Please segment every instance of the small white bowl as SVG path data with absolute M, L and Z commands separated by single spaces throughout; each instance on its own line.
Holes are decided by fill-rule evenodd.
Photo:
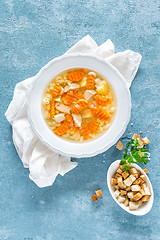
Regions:
M 141 167 L 140 167 L 136 164 L 131 164 L 132 167 L 134 167 L 142 172 L 145 176 L 147 180 L 146 182 L 149 187 L 150 187 L 151 191 L 151 195 L 148 202 L 143 203 L 137 210 L 133 210 L 131 211 L 130 212 L 129 207 L 125 207 L 123 203 L 119 203 L 115 196 L 114 195 L 114 187 L 110 185 L 111 179 L 113 177 L 117 170 L 120 162 L 120 160 L 115 160 L 110 166 L 107 173 L 107 182 L 109 190 L 113 198 L 118 205 L 123 209 L 129 213 L 135 215 L 141 216 L 147 214 L 151 209 L 153 204 L 154 196 L 153 189 L 150 181 L 148 177 Z
M 40 70 L 40 72 L 35 76 L 35 81 L 30 93 L 28 101 L 28 114 L 29 120 L 35 132 L 44 144 L 45 144 L 52 150 L 63 155 L 77 158 L 94 156 L 103 152 L 110 148 L 113 144 L 114 145 L 123 134 L 126 129 L 128 123 L 130 119 L 131 107 L 131 98 L 129 89 L 126 81 L 116 68 L 114 67 L 108 62 L 101 58 L 97 57 L 93 55 L 85 54 L 74 54 L 70 55 L 66 54 L 53 60 Z M 71 68 L 87 68 L 97 72 L 106 78 L 113 88 L 116 96 L 117 105 L 115 117 L 111 126 L 106 132 L 99 137 L 93 140 L 82 143 L 78 142 L 68 141 L 55 135 L 48 127 L 42 115 L 41 106 L 41 102 L 43 93 L 50 80 L 59 73 L 65 70 Z

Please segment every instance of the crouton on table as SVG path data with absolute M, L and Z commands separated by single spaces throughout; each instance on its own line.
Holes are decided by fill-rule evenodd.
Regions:
M 92 201 L 96 201 L 97 200 L 97 196 L 96 195 L 92 195 L 92 197 L 91 195 Z
M 103 194 L 101 190 L 96 190 L 98 191 L 95 191 L 97 197 L 101 197 Z

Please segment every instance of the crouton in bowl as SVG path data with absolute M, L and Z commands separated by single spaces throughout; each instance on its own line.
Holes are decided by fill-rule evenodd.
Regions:
M 29 96 L 28 107 L 28 112 L 29 120 L 35 132 L 44 144 L 45 144 L 52 150 L 63 155 L 80 158 L 94 156 L 107 150 L 121 137 L 125 130 L 130 119 L 131 107 L 131 100 L 129 88 L 123 76 L 109 63 L 103 59 L 92 55 L 84 54 L 71 54 L 62 56 L 53 60 L 44 67 L 37 75 Z M 54 82 L 55 78 L 58 82 Z M 87 77 L 87 86 L 86 84 Z

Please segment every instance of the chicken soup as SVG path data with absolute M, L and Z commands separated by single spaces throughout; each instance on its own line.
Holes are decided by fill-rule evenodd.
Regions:
M 87 69 L 69 69 L 65 71 L 60 73 L 51 80 L 45 90 L 43 95 L 42 102 L 42 112 L 47 125 L 53 133 L 60 137 L 70 140 L 82 142 L 88 140 L 94 139 L 109 129 L 113 121 L 115 115 L 116 109 L 116 98 L 112 87 L 106 79 L 95 71 Z

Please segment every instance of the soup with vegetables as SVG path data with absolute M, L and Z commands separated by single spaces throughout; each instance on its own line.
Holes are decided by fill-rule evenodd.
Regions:
M 95 138 L 106 131 L 111 125 L 114 118 L 115 113 L 116 109 L 116 100 L 114 92 L 111 86 L 105 78 L 96 72 L 88 69 L 69 69 L 54 77 L 49 83 L 44 92 L 42 100 L 42 112 L 47 125 L 57 136 L 62 137 L 68 140 L 72 140 L 82 142 L 87 140 L 91 140 Z

